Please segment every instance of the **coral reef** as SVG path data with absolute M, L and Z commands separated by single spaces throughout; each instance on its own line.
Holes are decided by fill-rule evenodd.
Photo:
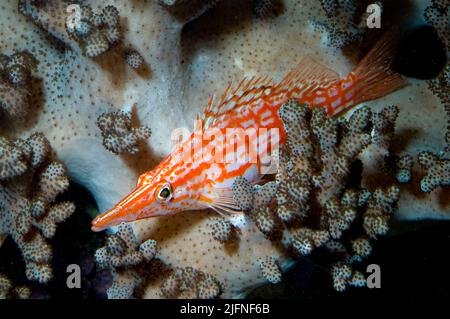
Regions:
M 36 63 L 32 55 L 27 52 L 17 52 L 10 56 L 1 55 L 0 59 L 1 61 L 0 70 L 1 74 L 5 75 L 11 84 L 19 86 L 25 86 L 28 84 L 31 74 L 32 70 Z
M 450 12 L 450 4 L 445 0 L 432 0 L 430 5 L 425 9 L 424 15 L 427 22 L 433 26 L 436 30 L 441 39 L 445 42 L 447 48 L 450 47 Z
M 119 228 L 118 232 L 109 236 L 105 246 L 97 250 L 95 255 L 97 263 L 101 268 L 110 269 L 114 276 L 114 281 L 111 287 L 107 291 L 108 297 L 112 299 L 125 299 L 134 297 L 134 291 L 138 286 L 144 284 L 145 280 L 150 274 L 148 273 L 150 268 L 149 264 L 153 259 L 157 252 L 155 240 L 148 240 L 141 244 L 137 242 L 130 225 L 122 224 Z
M 151 133 L 150 128 L 143 126 L 136 128 L 132 128 L 131 114 L 119 111 L 120 112 L 111 112 L 100 115 L 97 121 L 97 124 L 101 131 L 103 139 L 103 144 L 106 149 L 116 154 L 125 153 L 135 154 L 139 150 L 137 145 L 139 141 L 145 141 L 150 137 Z
M 424 151 L 418 154 L 418 161 L 421 166 L 426 170 L 426 175 L 420 182 L 420 187 L 423 192 L 429 192 L 433 190 L 437 187 L 442 187 L 450 185 L 450 160 L 442 158 L 432 153 Z
M 253 3 L 253 11 L 257 18 L 268 18 L 280 14 L 283 9 L 283 3 L 279 0 L 254 0 Z
M 100 12 L 95 12 L 89 4 L 84 5 L 74 4 L 68 1 L 56 1 L 58 0 L 45 1 L 19 0 L 19 11 L 26 16 L 30 17 L 37 25 L 41 27 L 60 40 L 74 49 L 78 48 L 77 43 L 81 51 L 89 57 L 96 57 L 104 53 L 114 47 L 121 38 L 121 33 L 119 24 L 120 18 L 118 9 L 112 5 L 108 5 L 102 8 Z
M 150 280 L 161 279 L 161 275 L 165 275 L 160 287 L 160 295 L 167 298 L 195 298 L 208 299 L 217 297 L 221 291 L 220 284 L 210 275 L 190 267 L 171 269 L 167 266 L 163 265 L 157 258 L 157 243 L 153 240 L 148 240 L 140 244 L 137 241 L 130 225 L 121 224 L 117 233 L 110 235 L 107 240 L 106 246 L 97 250 L 96 255 L 97 262 L 100 267 L 110 269 L 114 277 L 114 282 L 107 292 L 109 298 L 115 299 L 126 298 L 135 298 Z
M 425 20 L 434 27 L 441 40 L 444 42 L 447 50 L 447 59 L 450 58 L 450 2 L 443 0 L 432 0 L 429 6 L 425 8 L 424 14 Z M 428 82 L 430 89 L 440 98 L 446 109 L 448 118 L 447 125 L 446 139 L 447 147 L 447 153 L 450 149 L 450 94 L 448 88 L 450 85 L 450 66 L 447 61 L 445 68 L 437 78 L 433 79 Z
M 261 258 L 257 261 L 259 262 L 262 274 L 267 281 L 273 284 L 279 283 L 280 282 L 282 278 L 282 274 L 280 269 L 276 262 L 276 260 L 272 257 L 266 256 L 266 258 Z
M 314 15 L 310 19 L 317 30 L 320 30 L 326 32 L 330 45 L 336 48 L 341 48 L 351 43 L 361 39 L 364 31 L 364 25 L 365 21 L 364 17 L 357 16 L 358 1 L 350 0 L 320 0 L 320 3 L 324 12 L 324 18 L 318 18 Z M 354 21 L 361 21 L 361 24 Z
M 6 139 L 0 136 L 0 175 L 1 179 L 5 179 L 13 177 L 20 175 L 26 171 L 27 167 L 26 163 L 22 159 L 22 153 L 20 149 L 16 147 Z
M 74 11 L 66 22 L 67 33 L 73 36 L 80 45 L 84 53 L 89 57 L 96 57 L 111 49 L 121 38 L 121 33 L 119 24 L 120 18 L 118 9 L 115 6 L 109 5 L 103 8 L 100 12 L 94 12 L 90 6 L 82 6 L 74 7 Z
M 36 62 L 31 54 L 25 51 L 15 53 L 9 56 L 0 53 L 0 111 L 13 119 L 17 118 L 22 119 L 24 118 L 29 106 L 30 84 L 30 80 L 31 74 L 36 65 Z
M 72 48 L 76 48 L 76 41 L 70 39 L 65 29 L 65 22 L 71 20 L 68 14 L 71 13 L 73 14 L 72 10 L 67 10 L 70 3 L 67 1 L 55 1 L 57 0 L 45 1 L 21 0 L 18 3 L 18 8 L 19 12 L 28 17 L 37 25 L 48 31 L 52 35 L 58 39 L 72 46 Z
M 125 59 L 127 62 L 133 69 L 137 69 L 141 68 L 144 63 L 143 57 L 136 51 L 134 50 L 130 50 L 125 53 Z
M 45 239 L 50 239 L 54 236 L 57 225 L 69 217 L 75 210 L 74 204 L 70 202 L 60 202 L 56 200 L 57 195 L 65 191 L 69 185 L 64 166 L 51 158 L 49 141 L 42 134 L 36 133 L 25 139 L 18 139 L 14 141 L 10 141 L 0 136 L 0 197 L 1 201 L 0 210 L 0 233 L 12 236 L 21 251 L 26 264 L 26 275 L 28 279 L 37 281 L 41 283 L 48 283 L 52 277 L 51 259 L 52 255 L 51 247 Z
M 14 286 L 12 282 L 5 276 L 1 274 L 0 275 L 0 299 L 27 299 L 29 298 L 31 294 L 31 290 L 27 287 L 23 286 Z
M 424 174 L 415 174 L 419 176 L 423 175 L 419 182 L 419 187 L 422 192 L 429 193 L 440 187 L 448 187 L 450 183 L 450 160 L 428 151 L 423 151 L 418 154 L 417 155 L 416 159 L 409 155 L 404 155 L 396 160 L 396 178 L 399 183 L 408 183 L 412 182 L 413 176 L 413 167 L 416 161 L 424 172 Z
M 113 4 L 121 14 L 121 41 L 111 50 L 94 58 L 84 55 L 79 42 L 67 33 L 67 1 L 44 1 L 4 0 L 0 14 L 0 42 L 3 52 L 9 54 L 29 50 L 39 62 L 35 70 L 41 80 L 40 86 L 32 95 L 32 108 L 28 110 L 29 120 L 26 125 L 9 130 L 2 122 L 1 134 L 9 139 L 26 138 L 36 132 L 43 132 L 50 142 L 59 159 L 64 163 L 71 179 L 88 189 L 94 196 L 100 211 L 106 211 L 132 189 L 138 176 L 152 167 L 171 151 L 170 134 L 173 129 L 189 126 L 213 93 L 222 93 L 229 81 L 237 81 L 247 76 L 266 74 L 278 79 L 293 68 L 302 55 L 313 56 L 318 62 L 335 67 L 337 72 L 346 73 L 357 62 L 330 46 L 330 42 L 340 46 L 349 41 L 347 36 L 359 33 L 345 21 L 336 21 L 336 28 L 343 30 L 334 39 L 331 28 L 326 29 L 324 38 L 311 31 L 309 20 L 318 26 L 325 15 L 322 7 L 315 1 L 284 0 L 284 14 L 266 19 L 254 19 L 253 1 L 200 1 L 200 5 L 190 5 L 191 1 L 165 1 L 161 6 L 157 1 L 87 0 L 82 3 L 100 9 Z M 187 214 L 133 223 L 132 229 L 138 243 L 151 238 L 158 242 L 158 259 L 173 270 L 189 268 L 213 276 L 221 286 L 221 297 L 241 297 L 252 287 L 267 281 L 265 277 L 276 278 L 272 262 L 267 264 L 267 269 L 261 272 L 260 263 L 269 257 L 284 271 L 293 261 L 275 241 L 268 239 L 251 220 L 238 217 L 223 222 L 217 227 L 223 231 L 212 234 L 211 224 L 218 216 L 208 212 L 195 212 Z M 397 119 L 396 131 L 403 137 L 399 153 L 416 154 L 424 150 L 439 154 L 442 147 L 441 137 L 448 124 L 443 103 L 423 82 L 411 80 L 409 86 L 385 98 L 367 103 L 374 115 L 388 104 L 398 105 L 400 115 Z M 131 160 L 112 154 L 102 146 L 102 135 L 97 126 L 97 118 L 104 113 L 120 111 L 121 106 L 137 104 L 137 116 L 142 124 L 152 128 L 152 137 L 149 143 L 151 152 L 137 152 Z M 408 192 L 402 192 L 394 216 L 401 219 L 450 218 L 440 204 L 439 191 L 420 197 Z M 371 143 L 360 156 L 365 164 L 361 187 L 374 190 L 378 187 L 373 178 L 380 175 L 380 157 L 375 157 L 373 163 L 367 160 L 375 149 Z M 136 50 L 150 67 L 148 74 L 143 76 L 128 66 L 123 52 L 117 52 L 121 45 Z M 150 298 L 161 298 L 161 281 L 149 281 L 143 289 L 136 289 L 135 296 Z M 312 242 L 320 233 L 305 231 L 302 236 Z M 339 248 L 338 241 L 326 243 L 323 248 Z M 439 93 L 446 89 L 441 81 L 434 92 Z M 367 205 L 356 210 L 366 211 Z M 307 225 L 311 231 L 320 231 Z M 169 277 L 166 273 L 161 280 Z
M 167 298 L 195 298 L 208 299 L 215 298 L 220 294 L 221 290 L 220 284 L 214 277 L 203 272 L 190 267 L 172 269 L 157 259 L 157 242 L 151 239 L 139 244 L 135 237 L 131 225 L 127 224 L 121 224 L 118 228 L 117 233 L 110 235 L 107 240 L 106 246 L 101 248 L 96 251 L 96 260 L 98 265 L 102 268 L 110 269 L 114 277 L 113 285 L 107 290 L 108 297 L 112 299 L 123 299 L 134 298 L 142 294 L 142 290 L 148 282 L 157 280 L 161 281 L 160 288 L 160 296 Z
M 450 94 L 448 88 L 450 85 L 450 66 L 448 62 L 444 69 L 438 77 L 432 80 L 428 81 L 428 84 L 431 91 L 439 97 L 442 103 L 445 107 L 447 114 L 447 130 L 445 135 L 446 149 L 447 152 L 450 151 Z
M 163 281 L 161 288 L 161 295 L 167 298 L 190 299 L 212 299 L 218 297 L 221 292 L 221 284 L 213 277 L 203 272 L 190 267 L 178 268 L 171 272 L 171 274 Z
M 353 269 L 346 264 L 342 263 L 338 263 L 332 266 L 332 271 L 333 285 L 336 291 L 344 291 L 348 285 L 357 287 L 361 287 L 366 285 L 366 280 L 364 276 L 361 272 L 352 270 Z
M 396 166 L 396 173 L 395 177 L 399 183 L 407 183 L 411 181 L 412 175 L 412 169 L 413 163 L 414 165 L 413 158 L 408 154 L 406 154 L 397 159 Z
M 227 220 L 222 218 L 222 219 L 217 218 L 212 221 L 211 226 L 211 234 L 215 240 L 216 240 L 223 243 L 229 243 L 233 242 L 236 238 L 236 232 L 235 228 L 231 222 Z
M 235 200 L 239 205 L 255 223 L 258 229 L 271 240 L 278 240 L 284 246 L 298 255 L 308 255 L 315 249 L 323 246 L 340 247 L 340 252 L 345 251 L 346 265 L 332 268 L 335 288 L 340 291 L 344 290 L 346 285 L 360 286 L 362 281 L 360 272 L 353 272 L 349 265 L 369 255 L 371 248 L 369 240 L 376 240 L 379 236 L 386 235 L 389 229 L 389 222 L 396 208 L 400 191 L 398 187 L 394 186 L 383 189 L 370 190 L 346 186 L 350 180 L 352 164 L 358 156 L 370 143 L 379 144 L 385 149 L 389 149 L 388 141 L 392 138 L 398 108 L 388 107 L 379 112 L 373 113 L 366 107 L 359 108 L 346 122 L 327 118 L 323 110 L 317 107 L 311 112 L 308 107 L 292 100 L 281 107 L 280 114 L 284 124 L 287 136 L 287 146 L 280 149 L 280 164 L 275 182 L 270 182 L 261 187 L 253 186 L 243 178 L 238 178 L 233 185 Z M 272 256 L 268 256 L 263 267 L 264 277 L 271 281 L 275 275 L 266 275 L 274 272 L 275 267 Z M 357 238 L 350 238 L 345 234 L 350 228 L 359 229 Z M 385 123 L 380 129 L 379 121 Z

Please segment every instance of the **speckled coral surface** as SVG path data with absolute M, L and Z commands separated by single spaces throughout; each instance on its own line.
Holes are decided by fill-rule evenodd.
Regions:
M 15 50 L 30 50 L 39 62 L 32 88 L 33 96 L 29 118 L 25 123 L 18 125 L 9 124 L 0 126 L 0 134 L 8 136 L 20 136 L 39 130 L 47 136 L 60 159 L 64 162 L 72 179 L 89 189 L 96 199 L 100 212 L 108 209 L 132 189 L 140 173 L 150 169 L 171 151 L 170 135 L 173 129 L 179 127 L 192 128 L 195 114 L 203 109 L 212 93 L 221 94 L 229 81 L 237 81 L 246 76 L 267 74 L 279 80 L 304 55 L 312 56 L 319 62 L 331 66 L 343 76 L 357 63 L 332 48 L 324 46 L 321 34 L 313 33 L 307 14 L 323 15 L 318 1 L 285 0 L 283 14 L 269 19 L 259 19 L 252 15 L 251 1 L 223 0 L 197 19 L 183 26 L 187 18 L 171 14 L 169 10 L 150 0 L 130 1 L 84 1 L 94 8 L 112 4 L 119 9 L 125 46 L 131 46 L 141 54 L 145 62 L 144 68 L 138 72 L 129 67 L 123 57 L 113 51 L 93 59 L 83 57 L 78 50 L 66 49 L 17 11 L 17 0 L 3 0 L 0 4 L 0 50 L 8 55 Z M 269 255 L 282 258 L 282 252 L 250 224 L 243 228 L 238 245 L 228 246 L 213 240 L 208 223 L 215 214 L 207 212 L 195 212 L 135 223 L 135 229 L 140 239 L 154 238 L 161 249 L 161 259 L 174 266 L 191 266 L 213 275 L 226 286 L 224 296 L 237 296 L 247 289 L 264 281 L 257 264 L 257 258 Z M 382 99 L 367 104 L 377 111 L 388 104 L 398 105 L 400 112 L 397 130 L 400 137 L 398 144 L 399 151 L 415 153 L 422 149 L 436 152 L 443 150 L 446 115 L 440 101 L 429 91 L 425 82 L 412 80 L 409 86 Z M 104 112 L 121 109 L 129 110 L 133 104 L 140 124 L 150 127 L 153 133 L 145 148 L 135 156 L 116 156 L 103 148 L 101 134 L 96 125 L 97 117 Z M 399 217 L 404 219 L 433 217 L 438 218 L 450 218 L 449 204 L 442 200 L 443 193 L 439 190 L 427 196 L 408 190 L 401 195 Z M 366 159 L 369 174 L 365 177 L 368 183 L 376 183 L 378 166 Z M 155 284 L 150 286 L 145 297 L 158 297 L 159 291 Z M 282 267 L 289 263 L 289 259 L 281 258 Z

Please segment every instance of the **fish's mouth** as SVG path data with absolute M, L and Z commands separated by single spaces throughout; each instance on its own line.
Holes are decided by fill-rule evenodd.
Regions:
M 116 226 L 124 222 L 130 222 L 136 220 L 133 215 L 128 212 L 124 209 L 117 206 L 113 208 L 98 216 L 92 221 L 91 226 L 91 230 L 95 232 L 99 232 L 111 227 Z
M 107 228 L 98 227 L 94 225 L 92 225 L 91 228 L 92 231 L 95 232 L 99 232 L 104 230 Z
M 146 208 L 148 201 L 144 200 L 145 192 L 148 187 L 144 186 L 137 188 L 129 194 L 118 203 L 114 207 L 102 214 L 96 217 L 92 222 L 91 231 L 98 232 L 117 225 L 124 222 L 131 222 L 140 219 L 140 212 L 144 211 L 144 208 Z
M 111 227 L 113 227 L 125 222 L 130 222 L 160 216 L 155 213 L 149 213 L 149 211 L 146 211 L 139 213 L 132 207 L 126 207 L 117 206 L 113 208 L 98 216 L 92 221 L 91 226 L 91 230 L 95 232 L 99 232 Z
M 125 222 L 133 222 L 138 220 L 151 218 L 158 217 L 158 214 L 147 215 L 143 213 L 135 217 L 135 215 L 128 214 L 124 214 L 121 209 L 114 208 L 98 216 L 92 221 L 91 226 L 91 230 L 95 232 L 99 232 L 111 227 L 113 227 Z
M 91 230 L 94 232 L 100 232 L 110 227 L 115 226 L 113 225 L 102 225 L 102 223 L 97 221 L 98 216 L 97 218 L 93 220 L 91 226 Z
M 108 211 L 98 216 L 92 221 L 91 226 L 91 230 L 95 232 L 99 232 L 111 227 L 118 225 L 121 221 L 114 218 L 111 218 L 111 215 L 116 213 L 116 210 L 112 210 Z

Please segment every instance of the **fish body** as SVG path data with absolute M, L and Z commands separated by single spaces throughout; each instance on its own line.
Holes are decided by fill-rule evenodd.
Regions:
M 338 114 L 361 102 L 381 97 L 403 86 L 404 82 L 400 76 L 390 69 L 393 53 L 393 49 L 390 38 L 386 37 L 377 44 L 352 72 L 342 79 L 333 71 L 307 58 L 303 59 L 294 70 L 289 73 L 278 84 L 267 77 L 253 78 L 241 81 L 237 86 L 229 85 L 219 100 L 211 98 L 202 117 L 198 117 L 200 126 L 165 159 L 151 171 L 140 176 L 135 190 L 123 199 L 110 210 L 99 216 L 92 222 L 92 229 L 96 232 L 121 223 L 152 217 L 175 214 L 185 211 L 211 208 L 221 214 L 230 215 L 240 211 L 234 202 L 231 187 L 236 177 L 243 176 L 252 183 L 258 181 L 263 174 L 262 170 L 265 165 L 271 166 L 270 157 L 271 151 L 285 142 L 286 138 L 282 121 L 278 114 L 280 107 L 291 98 L 315 107 L 324 107 L 329 117 Z

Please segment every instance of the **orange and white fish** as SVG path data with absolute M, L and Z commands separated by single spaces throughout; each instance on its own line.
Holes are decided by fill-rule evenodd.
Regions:
M 278 112 L 283 103 L 292 98 L 315 107 L 324 107 L 329 116 L 335 115 L 365 101 L 378 98 L 402 87 L 405 83 L 401 76 L 390 68 L 394 53 L 392 37 L 383 37 L 353 71 L 341 80 L 337 73 L 309 59 L 303 59 L 296 68 L 285 76 L 280 83 L 275 83 L 267 77 L 246 79 L 233 88 L 230 84 L 217 104 L 212 97 L 203 115 L 203 135 L 213 135 L 222 132 L 224 137 L 226 128 L 280 129 L 279 144 L 285 143 L 284 127 Z M 243 176 L 251 182 L 256 182 L 262 177 L 260 161 L 212 161 L 200 156 L 198 161 L 183 161 L 183 154 L 193 144 L 196 137 L 193 133 L 188 140 L 182 143 L 154 169 L 141 175 L 135 189 L 111 209 L 94 219 L 92 223 L 92 230 L 100 231 L 123 222 L 129 222 L 152 217 L 174 214 L 186 211 L 212 208 L 222 214 L 237 214 L 240 210 L 234 202 L 231 187 L 236 177 Z M 216 153 L 228 149 L 227 141 L 215 138 L 204 142 L 200 152 L 206 153 L 214 149 Z

